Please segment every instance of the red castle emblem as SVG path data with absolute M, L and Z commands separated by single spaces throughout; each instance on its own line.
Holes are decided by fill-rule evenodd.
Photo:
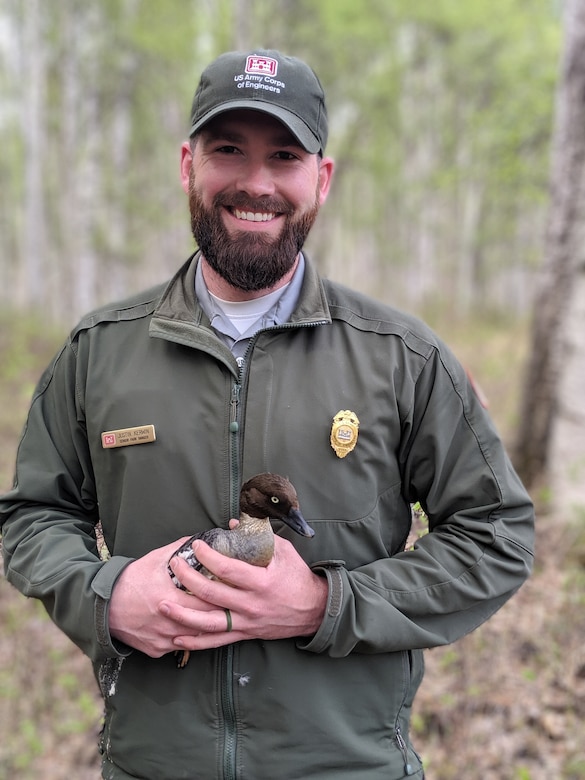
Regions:
M 252 55 L 247 57 L 245 72 L 249 74 L 275 76 L 278 68 L 278 61 L 272 58 L 256 55 Z

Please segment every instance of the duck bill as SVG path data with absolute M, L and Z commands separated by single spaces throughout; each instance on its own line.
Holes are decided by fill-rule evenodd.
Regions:
M 294 531 L 303 536 L 310 538 L 312 538 L 315 534 L 314 530 L 309 526 L 300 512 L 295 509 L 291 509 L 288 515 L 283 519 Z

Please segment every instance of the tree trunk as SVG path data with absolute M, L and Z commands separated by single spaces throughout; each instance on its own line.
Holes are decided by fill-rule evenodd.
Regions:
M 44 145 L 46 137 L 46 45 L 43 28 L 45 17 L 39 0 L 31 0 L 25 19 L 23 54 L 25 65 L 23 84 L 24 93 L 23 132 L 25 147 L 24 201 L 25 207 L 22 263 L 17 295 L 20 305 L 34 307 L 40 305 L 43 300 L 45 267 L 43 261 L 46 251 L 47 230 L 44 203 Z
M 585 263 L 582 263 L 576 276 L 570 309 L 566 315 L 567 319 L 563 348 L 565 359 L 559 390 L 559 403 L 552 436 L 551 480 L 555 506 L 564 516 L 578 510 L 582 520 L 585 504 L 585 347 L 583 339 L 585 332 Z
M 565 313 L 569 305 L 577 272 L 577 237 L 583 217 L 581 196 L 585 161 L 585 4 L 580 0 L 567 0 L 565 11 L 565 44 L 557 95 L 555 123 L 553 138 L 551 179 L 551 199 L 545 241 L 545 263 L 535 304 L 529 358 L 523 391 L 519 431 L 515 451 L 515 464 L 527 487 L 535 487 L 543 483 L 549 476 L 553 424 L 558 408 L 560 380 L 564 366 L 563 331 L 566 326 Z
M 114 106 L 111 128 L 106 142 L 111 150 L 111 160 L 116 178 L 115 188 L 119 191 L 127 187 L 126 182 L 130 179 L 131 157 L 131 145 L 134 119 L 133 103 L 136 86 L 136 78 L 140 65 L 138 53 L 132 48 L 120 51 L 116 71 L 117 75 L 113 93 L 110 99 Z M 128 209 L 112 194 L 108 197 L 107 192 L 104 206 L 108 235 L 109 253 L 113 260 L 107 267 L 107 273 L 101 275 L 100 297 L 109 300 L 119 299 L 126 294 L 128 268 L 125 256 L 128 244 Z M 137 0 L 123 0 L 121 14 L 124 26 L 131 30 L 139 8 Z

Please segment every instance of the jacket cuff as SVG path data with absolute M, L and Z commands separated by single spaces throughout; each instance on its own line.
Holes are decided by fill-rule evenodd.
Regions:
M 134 559 L 117 556 L 108 560 L 101 568 L 92 582 L 92 589 L 96 596 L 94 606 L 94 622 L 97 641 L 102 651 L 106 657 L 126 657 L 132 652 L 132 648 L 112 638 L 109 629 L 109 608 L 111 595 L 116 581 L 122 572 Z
M 343 573 L 345 562 L 341 560 L 318 561 L 310 566 L 311 570 L 316 574 L 327 578 L 329 591 L 324 618 L 318 630 L 312 638 L 307 641 L 297 641 L 297 647 L 302 650 L 317 653 L 321 653 L 329 647 L 341 610 L 343 599 Z

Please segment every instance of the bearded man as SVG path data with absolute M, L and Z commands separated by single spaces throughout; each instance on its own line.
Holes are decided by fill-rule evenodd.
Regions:
M 40 381 L 18 453 L 15 487 L 1 502 L 6 577 L 26 594 L 41 600 L 55 622 L 92 660 L 107 708 L 101 742 L 104 779 L 395 780 L 423 777 L 423 767 L 408 734 L 412 703 L 423 674 L 422 649 L 452 642 L 480 625 L 517 591 L 532 568 L 533 507 L 462 367 L 438 337 L 419 320 L 321 277 L 301 249 L 331 186 L 334 164 L 325 154 L 328 130 L 324 94 L 318 78 L 305 63 L 272 50 L 223 54 L 204 70 L 193 102 L 189 138 L 182 146 L 181 181 L 189 200 L 192 230 L 199 249 L 167 284 L 84 317 Z M 290 476 L 315 536 L 303 539 L 277 524 L 274 557 L 266 568 L 226 557 L 199 540 L 192 549 L 212 580 L 172 553 L 193 533 L 234 523 L 241 482 L 262 471 Z M 415 501 L 427 512 L 430 532 L 406 551 Z M 110 555 L 100 557 L 95 539 L 99 523 Z M 178 669 L 174 651 L 188 651 L 189 663 Z

